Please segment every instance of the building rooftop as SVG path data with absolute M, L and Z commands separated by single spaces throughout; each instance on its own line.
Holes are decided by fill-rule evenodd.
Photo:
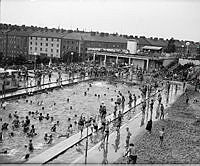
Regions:
M 40 31 L 42 30 L 34 32 L 29 36 L 42 37 L 47 37 L 52 38 L 50 37 L 55 38 L 61 38 L 65 35 L 59 31 L 59 32 L 49 30 L 45 31 L 46 30 Z
M 15 36 L 23 36 L 26 37 L 24 36 L 29 36 L 34 32 L 31 30 L 12 30 L 8 32 L 8 35 Z
M 62 37 L 66 39 L 76 40 L 93 41 L 101 42 L 105 42 L 120 43 L 127 43 L 127 40 L 124 38 L 119 36 L 109 35 L 105 34 L 107 33 L 102 34 L 104 33 L 92 34 L 87 32 L 83 33 L 77 32 L 73 32 L 71 33 L 67 33 Z
M 82 40 L 81 33 L 73 32 L 71 33 L 65 33 L 63 37 L 64 39 L 75 40 Z
M 136 38 L 136 40 L 137 40 L 139 45 L 150 45 L 150 43 L 145 39 L 147 38 L 139 37 L 141 38 Z
M 167 46 L 167 42 L 165 40 L 161 40 L 156 38 L 157 39 L 153 38 L 155 39 L 151 38 L 146 38 L 146 39 L 150 44 L 151 46 L 155 46 L 166 47 Z

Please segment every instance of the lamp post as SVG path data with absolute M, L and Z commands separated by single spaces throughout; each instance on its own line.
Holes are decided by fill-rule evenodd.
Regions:
M 71 52 L 71 62 L 72 64 L 74 52 Z
M 34 52 L 34 70 L 36 70 L 36 60 L 37 54 L 38 53 Z
M 184 56 L 184 45 L 181 45 L 182 49 L 181 51 L 183 55 L 181 56 Z
M 85 156 L 85 164 L 87 164 L 87 158 L 88 144 L 88 128 L 90 124 L 89 123 L 89 117 L 86 123 L 87 130 L 86 143 Z
M 189 55 L 189 48 L 190 42 L 186 42 L 187 49 L 186 50 L 186 54 Z

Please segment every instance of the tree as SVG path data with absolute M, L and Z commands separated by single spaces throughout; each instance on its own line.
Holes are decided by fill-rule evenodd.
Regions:
M 41 62 L 41 58 L 42 57 L 38 56 L 36 58 L 36 64 L 40 64 Z
M 26 63 L 26 60 L 24 56 L 22 55 L 17 56 L 14 60 L 16 65 L 22 65 Z
M 175 41 L 172 37 L 168 42 L 168 44 L 166 50 L 167 53 L 174 53 L 176 50 Z

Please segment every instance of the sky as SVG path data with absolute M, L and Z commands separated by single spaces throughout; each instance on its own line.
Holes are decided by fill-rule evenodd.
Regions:
M 113 33 L 117 32 L 120 34 L 124 34 L 150 37 L 169 38 L 173 37 L 173 38 L 181 40 L 187 40 L 200 41 L 200 0 L 1 0 L 1 22 L 5 23 L 21 25 L 30 25 L 53 28 L 76 29 L 90 31 L 95 31 Z

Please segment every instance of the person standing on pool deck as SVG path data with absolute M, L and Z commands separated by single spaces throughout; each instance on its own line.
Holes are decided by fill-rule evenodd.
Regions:
M 125 98 L 121 93 L 121 96 L 122 100 L 121 98 L 122 104 L 122 112 L 124 112 L 125 104 Z
M 135 94 L 133 94 L 134 107 L 136 107 L 137 98 Z
M 121 100 L 121 99 L 119 95 L 117 95 L 117 103 L 120 110 Z
M 129 143 L 131 135 L 132 135 L 130 131 L 129 132 L 129 127 L 127 127 L 126 130 L 127 131 L 126 142 L 125 148 L 128 149 L 129 147 Z
M 113 114 L 114 116 L 114 120 L 116 118 L 117 114 L 117 102 L 115 102 L 114 110 Z
M 109 122 L 107 120 L 105 127 L 105 133 L 104 138 L 106 142 L 108 142 L 109 132 Z
M 151 117 L 147 124 L 146 128 L 147 132 L 148 130 L 151 135 L 152 125 L 152 119 Z
M 132 107 L 133 97 L 132 99 L 132 95 L 129 91 L 129 105 L 130 109 Z
M 164 134 L 164 129 L 163 127 L 161 131 L 159 131 L 160 141 L 160 146 L 164 145 L 163 144 Z
M 81 133 L 81 137 L 79 138 L 82 138 L 82 136 L 84 125 L 84 121 L 82 115 L 81 116 L 78 122 L 78 127 Z
M 158 100 L 160 106 L 162 99 L 162 98 L 161 94 L 159 92 L 158 96 Z
M 150 103 L 150 111 L 152 117 L 153 110 L 154 100 L 152 99 Z
M 160 113 L 160 119 L 163 119 L 164 121 L 164 108 L 163 104 L 161 104 L 160 111 L 161 115 Z

